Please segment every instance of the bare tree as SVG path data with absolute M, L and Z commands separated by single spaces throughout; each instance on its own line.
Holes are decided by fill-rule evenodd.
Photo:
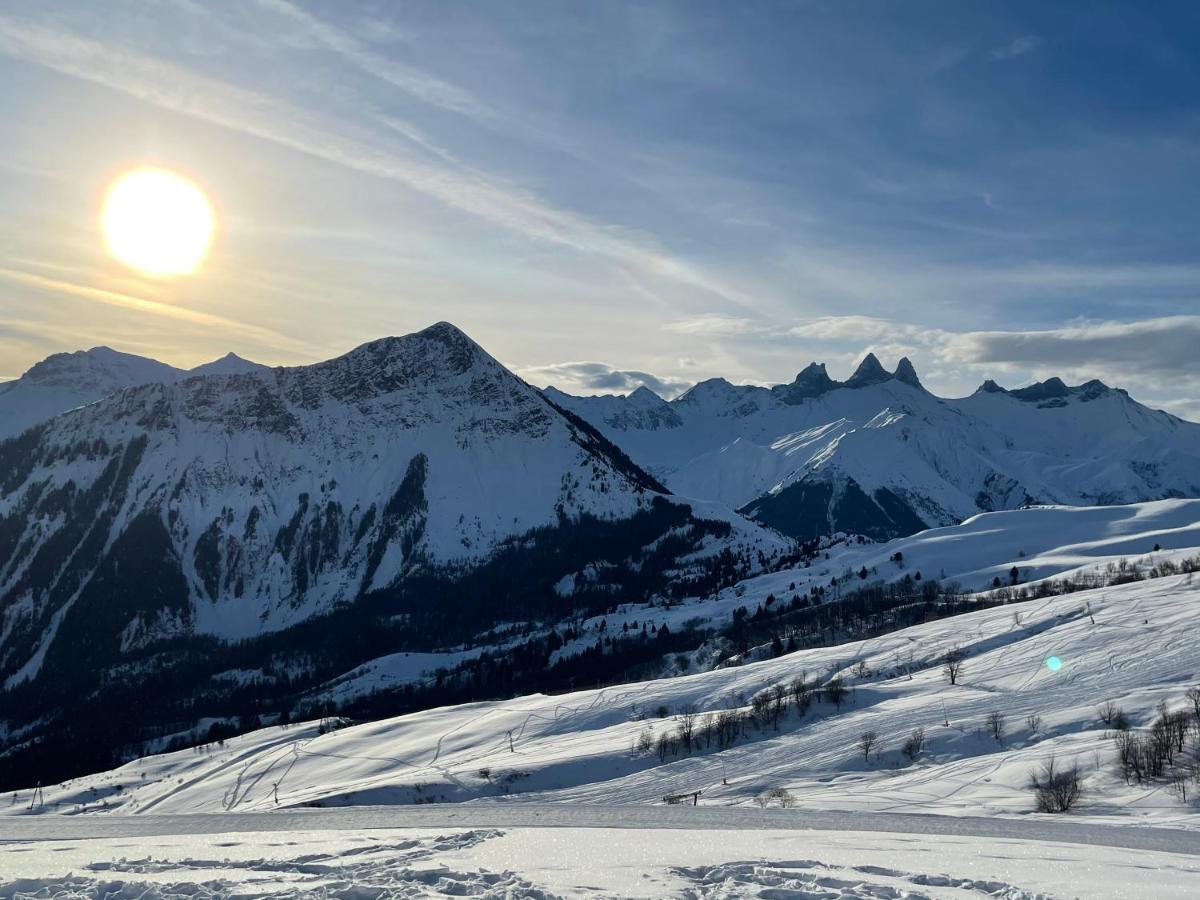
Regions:
M 869 763 L 872 751 L 877 744 L 878 736 L 876 732 L 872 730 L 867 730 L 861 734 L 858 743 L 858 748 L 862 751 L 865 761 Z
M 1039 812 L 1058 813 L 1069 811 L 1079 799 L 1082 791 L 1078 765 L 1074 763 L 1070 769 L 1059 769 L 1052 755 L 1042 766 L 1040 770 L 1031 775 L 1030 788 L 1035 794 L 1036 807 Z
M 660 734 L 655 744 L 655 750 L 661 762 L 665 760 L 666 756 L 670 753 L 674 754 L 678 748 L 667 733 Z
M 645 727 L 639 734 L 634 743 L 634 754 L 637 756 L 643 756 L 647 755 L 652 751 L 654 744 L 653 733 L 650 727 Z
M 792 681 L 790 685 L 790 692 L 798 715 L 802 716 L 806 713 L 811 700 L 810 687 L 807 681 L 806 672 L 802 672 L 799 676 Z
M 957 684 L 962 672 L 963 666 L 967 657 L 967 652 L 956 646 L 946 653 L 943 659 L 943 672 L 952 686 Z
M 1110 699 L 1096 709 L 1102 723 L 1106 725 L 1111 725 L 1119 711 L 1119 707 Z
M 1168 777 L 1169 784 L 1173 792 L 1177 794 L 1182 802 L 1186 804 L 1188 797 L 1188 784 L 1192 777 L 1190 772 L 1185 769 L 1173 769 Z
M 770 721 L 772 713 L 771 708 L 772 704 L 771 701 L 770 688 L 762 690 L 751 698 L 751 713 L 757 725 L 761 728 L 765 728 Z
M 1199 727 L 1200 725 L 1200 686 L 1193 686 L 1188 689 L 1186 693 L 1187 699 L 1192 703 L 1193 707 L 1194 717 Z
M 1005 716 L 997 710 L 989 713 L 986 719 L 986 730 L 997 742 L 1003 743 L 1005 732 Z
M 772 703 L 771 708 L 772 723 L 775 730 L 779 731 L 779 723 L 787 704 L 788 690 L 786 686 L 782 684 L 775 684 L 770 689 L 770 694 Z
M 1034 733 L 1040 732 L 1042 721 L 1042 717 L 1038 714 L 1029 714 L 1025 719 L 1027 727 Z
M 925 740 L 925 733 L 923 727 L 916 727 L 910 734 L 903 745 L 902 752 L 911 762 L 915 762 L 922 753 Z
M 845 699 L 847 691 L 843 678 L 839 675 L 836 675 L 827 682 L 824 688 L 825 696 L 827 701 L 833 704 L 839 709 Z
M 693 747 L 696 723 L 698 714 L 694 706 L 690 705 L 684 705 L 677 714 L 677 731 L 680 744 L 685 752 L 690 752 Z

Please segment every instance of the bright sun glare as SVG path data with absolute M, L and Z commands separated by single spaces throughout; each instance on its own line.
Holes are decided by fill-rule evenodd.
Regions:
M 203 191 L 190 180 L 167 170 L 152 168 L 139 168 L 120 177 L 109 187 L 102 214 L 102 229 L 109 252 L 120 261 L 146 274 L 157 276 L 175 276 L 193 274 L 204 261 L 212 242 L 215 220 L 213 208 Z

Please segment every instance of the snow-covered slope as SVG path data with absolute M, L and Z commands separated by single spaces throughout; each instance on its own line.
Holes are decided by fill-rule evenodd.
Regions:
M 840 598 L 863 586 L 938 581 L 942 587 L 975 592 L 1012 584 L 1013 572 L 1022 587 L 1049 578 L 1074 578 L 1085 572 L 1101 571 L 1138 561 L 1145 569 L 1157 561 L 1177 559 L 1195 553 L 1200 544 L 1200 500 L 1167 500 L 1108 507 L 1041 507 L 976 515 L 960 525 L 931 529 L 883 544 L 837 541 L 804 564 L 748 578 L 705 597 L 688 598 L 667 608 L 623 607 L 583 621 L 578 629 L 580 636 L 563 653 L 588 646 L 599 626 L 615 631 L 631 621 L 675 630 L 697 622 L 715 627 L 728 622 L 739 607 L 750 611 L 796 597 Z
M 32 426 L 48 420 L 62 413 L 93 402 L 123 389 L 156 382 L 168 383 L 196 375 L 241 374 L 267 368 L 231 354 L 189 370 L 182 370 L 158 361 L 101 346 L 90 350 L 55 354 L 35 365 L 20 378 L 0 386 L 0 440 L 14 436 Z
M 981 581 L 1006 563 L 1016 546 L 1040 548 L 1037 574 L 1095 565 L 1112 553 L 1140 553 L 1147 540 L 1176 548 L 1146 554 L 1141 581 L 984 609 L 841 646 L 804 650 L 763 661 L 681 677 L 564 694 L 442 708 L 319 734 L 315 723 L 269 728 L 202 749 L 141 759 L 120 769 L 45 789 L 44 812 L 104 811 L 125 813 L 265 810 L 296 805 L 363 805 L 499 798 L 562 802 L 661 803 L 663 796 L 701 790 L 700 805 L 748 805 L 770 788 L 786 791 L 795 805 L 831 809 L 1016 816 L 1033 810 L 1029 775 L 1049 758 L 1080 767 L 1085 792 L 1073 816 L 1200 827 L 1194 806 L 1179 801 L 1165 778 L 1130 787 L 1121 776 L 1110 731 L 1099 708 L 1110 701 L 1121 708 L 1138 734 L 1165 708 L 1192 712 L 1186 690 L 1198 683 L 1194 636 L 1200 589 L 1195 573 L 1145 577 L 1165 560 L 1199 552 L 1195 504 L 1153 504 L 1122 510 L 1033 510 L 982 516 L 959 529 L 944 529 L 906 547 L 904 558 L 950 559 L 958 546 Z M 810 685 L 824 685 L 839 675 L 850 689 L 841 706 L 819 696 L 802 712 L 788 693 L 777 725 L 764 719 L 728 744 L 705 734 L 707 715 L 747 709 L 760 692 L 805 677 Z M 681 717 L 690 710 L 699 714 L 691 752 L 676 745 Z M 948 684 L 941 661 L 956 647 L 967 655 L 957 684 Z M 912 760 L 901 752 L 901 744 L 920 726 L 926 742 Z M 859 740 L 874 731 L 877 743 L 865 754 Z M 1055 550 L 1046 540 L 1056 527 L 1065 541 Z M 997 737 L 987 722 L 992 712 L 1001 716 Z M 651 749 L 637 749 L 644 732 Z
M 886 538 L 960 521 L 980 511 L 1015 508 L 1032 503 L 1103 504 L 1200 495 L 1200 426 L 1135 403 L 1127 394 L 1094 381 L 1071 389 L 1056 379 L 1011 392 L 988 382 L 969 398 L 947 401 L 926 392 L 907 359 L 890 374 L 870 355 L 846 383 L 831 380 L 822 365 L 810 365 L 790 384 L 773 387 L 735 386 L 719 378 L 703 382 L 669 404 L 644 388 L 627 397 L 571 397 L 548 387 L 547 394 L 593 424 L 679 494 L 720 500 L 786 532 L 805 539 L 842 530 Z

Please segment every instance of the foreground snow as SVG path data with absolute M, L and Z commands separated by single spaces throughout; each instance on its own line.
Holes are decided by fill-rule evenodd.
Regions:
M 0 898 L 35 897 L 75 898 L 314 897 L 359 898 L 457 896 L 504 898 L 601 897 L 691 898 L 764 897 L 821 898 L 944 898 L 993 897 L 1020 900 L 1048 897 L 1127 898 L 1186 898 L 1200 893 L 1200 857 L 1158 852 L 953 836 L 917 841 L 911 836 L 847 832 L 642 830 L 617 828 L 475 829 L 341 831 L 337 832 L 240 833 L 156 838 L 151 846 L 128 838 L 0 845 Z

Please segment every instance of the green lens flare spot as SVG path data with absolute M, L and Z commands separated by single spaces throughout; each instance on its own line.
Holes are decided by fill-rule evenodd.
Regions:
M 1061 659 L 1056 656 L 1050 656 L 1045 660 L 1045 664 L 1050 671 L 1055 672 L 1061 669 L 1063 664 Z

